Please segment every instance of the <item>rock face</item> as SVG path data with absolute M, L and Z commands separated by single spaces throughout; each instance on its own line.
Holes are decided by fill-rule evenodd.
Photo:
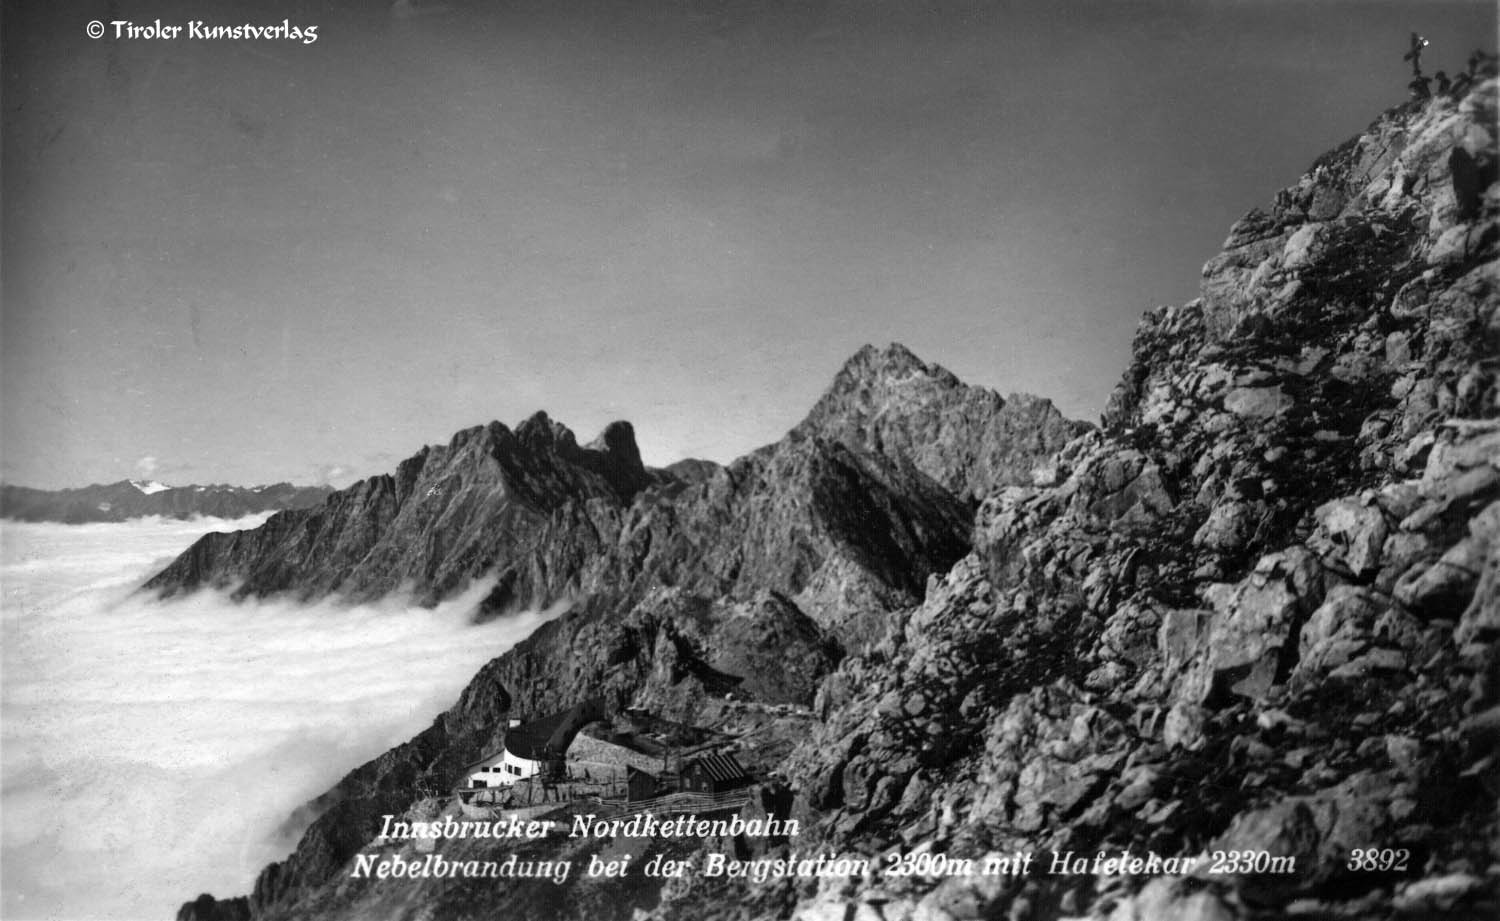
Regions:
M 1006 485 L 1030 485 L 1036 470 L 1029 465 L 1056 452 L 1057 447 L 1090 427 L 1064 418 L 1049 401 L 1029 395 L 1013 395 L 1007 400 L 992 391 L 965 385 L 944 368 L 928 364 L 898 344 L 881 351 L 868 346 L 851 358 L 796 431 L 816 433 L 883 456 L 893 462 L 910 464 L 959 497 L 979 499 Z
M 1495 897 L 1492 869 L 1500 856 L 1491 716 L 1497 706 L 1496 521 L 1500 513 L 1499 364 L 1495 81 L 1472 93 L 1390 112 L 1232 230 L 1224 252 L 1206 265 L 1200 300 L 1147 314 L 1101 432 L 1084 435 L 1060 452 L 1057 484 L 991 492 L 977 515 L 975 549 L 930 590 L 903 630 L 870 654 L 850 656 L 823 685 L 826 724 L 786 765 L 828 845 L 870 852 L 895 845 L 977 857 L 989 852 L 1258 850 L 1295 859 L 1294 872 L 1176 879 L 1040 876 L 1014 880 L 889 880 L 867 901 L 856 891 L 802 892 L 796 918 L 855 917 L 877 909 L 881 918 L 1047 918 L 1088 912 L 1113 918 L 1281 916 L 1293 903 L 1311 915 L 1383 916 L 1377 906 L 1453 897 L 1448 908 L 1466 912 Z M 1349 870 L 1353 848 L 1401 848 L 1421 863 L 1400 874 Z M 1451 165 L 1472 160 L 1487 178 L 1477 208 Z
M 124 480 L 117 483 L 54 491 L 39 490 L 9 485 L 0 487 L 0 517 L 19 521 L 68 523 L 117 522 L 141 517 L 156 516 L 184 519 L 202 516 L 208 517 L 235 518 L 270 511 L 311 507 L 323 502 L 333 491 L 329 486 L 298 487 L 285 483 L 256 487 L 240 487 L 224 485 L 169 487 L 158 484 Z
M 971 389 L 898 347 L 859 352 L 805 421 L 780 442 L 729 465 L 641 471 L 621 442 L 587 462 L 554 426 L 521 455 L 494 425 L 477 449 L 427 450 L 390 479 L 335 495 L 321 512 L 279 516 L 262 529 L 196 546 L 153 584 L 162 591 L 248 578 L 256 591 L 381 591 L 362 561 L 372 552 L 436 596 L 485 571 L 501 573 L 492 610 L 572 596 L 574 608 L 480 671 L 458 703 L 421 736 L 355 771 L 328 795 L 294 855 L 265 871 L 246 905 L 254 918 L 541 916 L 603 918 L 981 919 L 1493 916 L 1500 857 L 1500 378 L 1500 184 L 1496 183 L 1496 82 L 1391 111 L 1233 229 L 1194 303 L 1148 313 L 1099 432 L 1068 424 L 1044 403 Z M 347 880 L 347 862 L 371 841 L 379 813 L 406 811 L 496 737 L 506 713 L 556 709 L 593 696 L 704 725 L 756 726 L 760 762 L 777 773 L 746 814 L 795 815 L 805 828 L 793 843 L 674 845 L 680 858 L 727 847 L 748 853 L 934 854 L 979 860 L 1031 851 L 1039 864 L 1029 874 L 877 876 L 756 882 L 698 877 L 570 884 L 548 893 L 525 885 L 368 884 Z M 1251 872 L 1214 873 L 1211 861 L 1149 873 L 1050 873 L 1051 852 L 1178 857 L 1228 850 L 1260 857 Z M 448 477 L 484 487 L 449 524 L 423 490 Z M 1404 862 L 1359 866 L 1355 849 L 1383 849 Z M 545 852 L 588 859 L 575 841 Z
M 383 596 L 405 582 L 429 599 L 441 598 L 473 576 L 491 569 L 497 558 L 523 556 L 546 525 L 557 517 L 603 515 L 622 506 L 651 480 L 640 461 L 629 424 L 616 423 L 592 446 L 580 448 L 571 432 L 539 412 L 512 431 L 497 423 L 458 432 L 446 447 L 428 447 L 402 463 L 394 474 L 372 478 L 334 494 L 322 507 L 283 513 L 255 530 L 206 535 L 145 587 L 165 595 L 206 586 L 223 587 L 237 583 L 237 598 L 289 592 L 308 599 L 338 591 L 356 600 Z

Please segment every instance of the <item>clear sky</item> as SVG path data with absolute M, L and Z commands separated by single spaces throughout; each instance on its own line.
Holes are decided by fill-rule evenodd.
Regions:
M 1405 95 L 1407 33 L 1428 35 L 1427 69 L 1460 68 L 1471 49 L 1495 45 L 1495 4 L 1483 2 L 977 2 L 682 0 L 678 2 L 197 0 L 3 1 L 3 326 L 0 330 L 0 478 L 49 488 L 147 475 L 169 482 L 350 482 L 469 425 L 546 410 L 588 440 L 612 418 L 632 420 L 648 463 L 695 455 L 723 461 L 778 437 L 809 408 L 845 358 L 865 342 L 899 341 L 976 384 L 1049 396 L 1072 416 L 1095 419 L 1125 363 L 1132 330 L 1143 310 L 1195 297 L 1199 272 L 1235 220 Z M 317 26 L 317 41 L 88 38 L 92 21 Z

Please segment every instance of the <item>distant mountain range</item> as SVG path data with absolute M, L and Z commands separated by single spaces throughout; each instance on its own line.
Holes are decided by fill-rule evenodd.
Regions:
M 124 480 L 110 484 L 95 484 L 80 488 L 57 490 L 42 490 L 10 485 L 0 486 L 0 518 L 24 521 L 65 523 L 116 522 L 151 516 L 185 519 L 202 516 L 209 517 L 236 518 L 263 512 L 314 506 L 324 501 L 334 490 L 326 486 L 294 486 L 288 483 L 249 487 L 220 484 L 206 485 L 170 486 L 152 481 Z

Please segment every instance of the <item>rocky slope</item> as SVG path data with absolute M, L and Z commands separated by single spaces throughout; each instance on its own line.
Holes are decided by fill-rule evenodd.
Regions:
M 975 525 L 975 550 L 934 586 L 901 633 L 868 655 L 851 657 L 819 690 L 824 727 L 786 766 L 828 845 L 874 853 L 894 846 L 972 856 L 1016 850 L 1188 854 L 1240 849 L 1295 859 L 1292 872 L 1223 875 L 884 880 L 873 892 L 802 888 L 797 918 L 1047 918 L 1088 913 L 1114 918 L 1379 917 L 1494 911 L 1500 842 L 1495 814 L 1500 532 L 1500 359 L 1495 82 L 1463 97 L 1395 109 L 1232 229 L 1223 253 L 1206 264 L 1202 299 L 1147 315 L 1101 431 L 1075 440 L 1034 486 L 1003 489 L 987 497 Z M 1401 873 L 1349 869 L 1353 848 L 1403 849 L 1410 857 Z M 698 901 L 691 886 L 657 916 L 724 916 L 721 891 Z M 751 891 L 746 917 L 763 913 L 775 894 Z
M 157 516 L 185 519 L 196 517 L 237 518 L 269 511 L 310 507 L 321 503 L 333 490 L 327 486 L 297 487 L 287 483 L 255 487 L 240 487 L 224 485 L 168 487 L 161 484 L 123 480 L 116 483 L 52 491 L 7 485 L 0 487 L 0 517 L 20 521 L 69 523 L 116 522 L 142 517 Z
M 1459 99 L 1444 96 L 1392 110 L 1234 228 L 1193 303 L 1148 313 L 1100 431 L 1081 431 L 1042 404 L 973 391 L 899 348 L 861 351 L 788 438 L 729 466 L 652 473 L 630 493 L 571 474 L 565 502 L 531 502 L 499 519 L 523 538 L 477 526 L 502 578 L 493 609 L 571 595 L 575 607 L 486 668 L 427 733 L 350 774 L 325 800 L 294 855 L 263 873 L 250 899 L 188 903 L 180 917 L 579 917 L 871 919 L 1155 919 L 1485 917 L 1500 909 L 1500 564 L 1500 183 L 1496 183 L 1496 82 L 1488 79 Z M 1029 874 L 879 876 L 752 883 L 718 879 L 520 884 L 348 880 L 347 861 L 370 842 L 379 813 L 430 810 L 463 761 L 494 740 L 505 713 L 553 709 L 596 694 L 706 725 L 756 727 L 752 754 L 780 776 L 748 809 L 803 819 L 797 852 L 872 856 L 917 852 L 963 859 L 1032 852 L 1039 863 Z M 314 555 L 304 515 L 188 553 L 157 586 L 167 589 L 243 576 L 287 545 L 292 562 Z M 1051 851 L 1183 857 L 1233 850 L 1259 859 L 1250 872 L 1213 873 L 1213 861 L 1165 873 L 1049 872 Z M 413 529 L 391 548 L 410 576 L 452 569 L 478 537 L 435 554 L 412 547 L 466 531 Z M 266 590 L 360 590 L 353 560 L 263 582 Z M 666 845 L 661 853 L 757 848 L 740 841 Z M 1364 868 L 1353 851 L 1372 847 L 1403 858 Z M 415 493 L 391 488 L 390 522 Z M 359 533 L 352 515 L 329 536 Z

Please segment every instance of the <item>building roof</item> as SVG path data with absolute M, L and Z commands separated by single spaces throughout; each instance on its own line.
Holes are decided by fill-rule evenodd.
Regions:
M 487 767 L 500 762 L 503 756 L 503 749 L 497 749 L 492 752 L 469 764 L 464 767 L 462 773 L 468 775 L 477 772 L 480 768 Z
M 712 753 L 698 756 L 682 769 L 684 774 L 696 770 L 701 771 L 711 780 L 718 782 L 748 779 L 748 773 L 731 754 Z
M 573 739 L 584 725 L 602 719 L 605 713 L 599 701 L 590 700 L 562 711 L 523 724 L 507 731 L 504 741 L 505 750 L 520 758 L 536 761 L 562 758 Z

